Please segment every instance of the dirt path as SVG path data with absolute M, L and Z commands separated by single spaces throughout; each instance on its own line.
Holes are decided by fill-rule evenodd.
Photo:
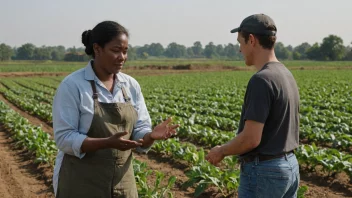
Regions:
M 185 190 L 182 190 L 181 185 L 188 180 L 187 176 L 185 175 L 183 170 L 181 170 L 187 167 L 182 166 L 184 165 L 174 163 L 170 163 L 170 160 L 165 160 L 152 154 L 154 153 L 149 152 L 148 154 L 142 154 L 134 153 L 134 157 L 138 160 L 147 164 L 148 168 L 148 169 L 155 170 L 159 171 L 165 174 L 164 180 L 162 184 L 167 186 L 167 180 L 172 176 L 176 176 L 177 178 L 174 188 L 170 191 L 172 191 L 175 198 L 181 198 L 192 197 L 194 190 L 189 189 Z M 155 177 L 154 174 L 151 178 L 150 185 L 154 186 L 153 185 L 155 181 Z
M 300 180 L 301 185 L 303 185 L 308 186 L 308 190 L 305 194 L 305 197 L 314 198 L 335 198 L 348 197 L 352 197 L 352 189 L 351 185 L 348 184 L 348 181 L 346 181 L 346 174 L 342 174 L 338 175 L 335 179 L 327 179 L 321 176 L 318 176 L 314 174 L 311 174 L 305 173 L 301 171 L 301 182 Z
M 35 176 L 32 174 L 23 174 L 27 172 L 19 167 L 25 167 L 29 164 L 20 164 L 26 162 L 19 162 L 19 156 L 22 153 L 17 153 L 9 148 L 10 143 L 3 132 L 0 132 L 0 155 L 2 158 L 0 161 L 0 197 L 16 197 L 29 194 L 26 192 L 28 184 L 33 184 L 34 188 L 30 188 L 31 192 L 42 193 L 49 193 L 44 189 L 48 189 L 48 187 L 44 188 L 45 184 L 39 185 L 32 181 L 37 181 Z M 319 198 L 329 198 L 348 197 L 352 197 L 352 191 L 351 184 L 348 184 L 347 180 L 343 181 L 339 181 L 347 178 L 343 177 L 338 177 L 335 179 L 330 181 L 319 176 L 310 175 L 302 173 L 301 178 L 301 185 L 304 185 L 308 186 L 308 192 L 306 193 L 306 197 Z M 160 171 L 165 174 L 165 178 L 168 178 L 174 174 L 178 179 L 175 186 L 172 191 L 176 197 L 191 197 L 194 189 L 181 190 L 181 184 L 188 179 L 184 172 L 187 167 L 173 159 L 162 157 L 151 152 L 146 155 L 144 154 L 135 154 L 136 159 L 147 163 L 147 166 L 151 169 Z M 0 94 L 0 99 L 8 104 L 12 108 L 26 118 L 35 125 L 41 125 L 45 127 L 45 131 L 51 134 L 53 133 L 52 128 L 44 122 L 37 118 L 32 116 L 16 107 L 8 101 Z M 25 181 L 26 185 L 19 187 L 15 185 L 21 185 L 16 179 L 16 177 L 3 177 L 4 174 L 8 174 L 8 167 L 13 167 L 11 174 L 15 170 L 24 177 L 19 181 Z M 151 184 L 155 182 L 155 177 L 152 177 L 150 182 Z M 2 148 L 3 147 L 7 148 L 7 151 Z M 2 152 L 8 153 L 3 155 Z M 39 194 L 39 197 L 44 194 Z M 11 162 L 12 166 L 9 165 Z
M 45 184 L 44 180 L 41 179 L 41 173 L 34 169 L 33 164 L 31 160 L 26 160 L 21 157 L 21 151 L 13 149 L 12 140 L 8 136 L 1 124 L 0 127 L 0 154 L 1 158 L 0 163 L 0 198 L 41 198 L 54 197 L 52 192 L 52 188 Z

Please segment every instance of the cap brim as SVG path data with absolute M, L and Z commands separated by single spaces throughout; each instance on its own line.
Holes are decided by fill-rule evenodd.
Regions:
M 234 33 L 235 33 L 239 31 L 240 28 L 239 27 L 234 29 L 233 29 L 229 32 Z

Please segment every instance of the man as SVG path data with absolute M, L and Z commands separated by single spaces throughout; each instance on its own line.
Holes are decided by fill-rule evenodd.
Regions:
M 214 165 L 217 165 L 225 156 L 238 155 L 241 166 L 240 185 L 238 191 L 239 197 L 268 197 L 272 198 L 281 197 L 296 197 L 300 179 L 299 172 L 299 166 L 294 151 L 298 146 L 299 142 L 299 94 L 296 82 L 290 71 L 281 63 L 277 60 L 274 50 L 277 29 L 275 23 L 269 16 L 262 14 L 255 14 L 244 19 L 238 28 L 231 30 L 231 33 L 239 32 L 237 40 L 240 44 L 240 51 L 243 55 L 247 66 L 254 65 L 257 71 L 251 78 L 248 84 L 244 100 L 238 132 L 237 136 L 230 141 L 223 145 L 212 148 L 206 157 L 207 160 Z

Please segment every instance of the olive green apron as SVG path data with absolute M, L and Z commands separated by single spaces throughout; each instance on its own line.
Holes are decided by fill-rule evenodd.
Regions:
M 65 154 L 63 160 L 59 175 L 57 194 L 57 198 L 136 198 L 138 197 L 132 163 L 132 150 L 122 151 L 115 149 L 103 149 L 97 151 L 88 153 L 81 159 L 71 155 Z M 130 99 L 127 95 L 125 90 L 122 86 L 122 92 L 126 103 L 104 103 L 98 102 L 98 96 L 94 80 L 90 81 L 93 90 L 94 108 L 94 116 L 89 130 L 86 136 L 94 138 L 105 138 L 120 132 L 128 131 L 127 135 L 123 136 L 124 139 L 130 139 L 132 131 L 137 120 L 137 113 L 131 104 Z

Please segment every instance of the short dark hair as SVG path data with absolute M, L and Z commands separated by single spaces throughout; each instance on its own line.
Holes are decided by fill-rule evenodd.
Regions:
M 259 44 L 265 49 L 273 49 L 276 41 L 276 36 L 271 36 L 255 34 L 249 32 L 243 31 L 240 32 L 240 33 L 245 40 L 245 43 L 247 43 L 249 39 L 249 35 L 251 34 L 255 36 L 259 41 Z M 273 27 L 268 27 L 268 30 L 276 31 L 276 29 L 273 25 Z
M 124 34 L 129 38 L 129 34 L 126 28 L 116 22 L 112 21 L 103 21 L 95 26 L 92 30 L 87 30 L 82 33 L 82 42 L 86 48 L 85 49 L 86 55 L 90 55 L 94 58 L 96 57 L 95 56 L 93 48 L 93 44 L 96 43 L 101 47 L 104 48 L 105 44 L 106 44 L 112 40 L 117 36 Z

